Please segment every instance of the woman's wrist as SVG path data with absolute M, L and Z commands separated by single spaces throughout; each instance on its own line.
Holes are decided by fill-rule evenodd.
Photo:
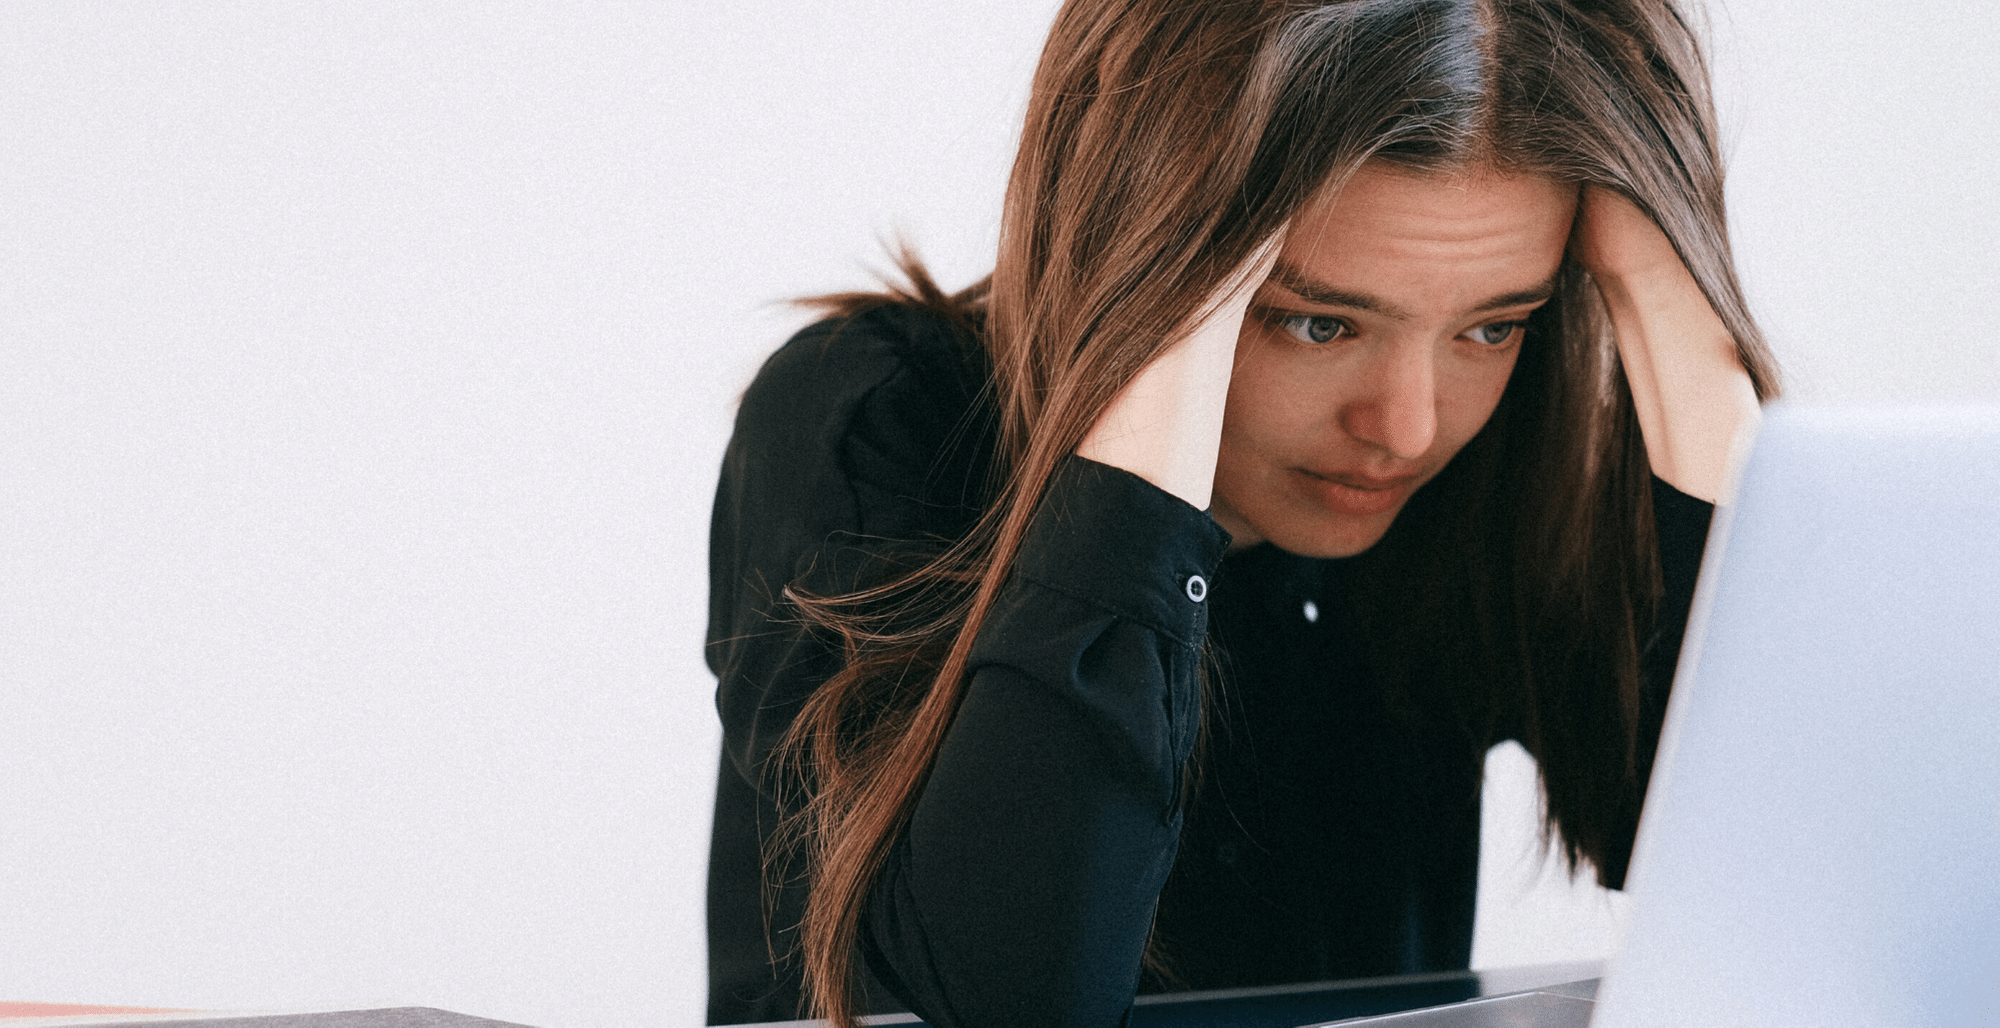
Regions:
M 1284 235 L 1281 231 L 1260 245 L 1211 295 L 1197 312 L 1193 327 L 1145 366 L 1114 398 L 1075 451 L 1077 455 L 1130 472 L 1202 510 L 1210 506 L 1225 408 L 1236 348 L 1251 296 L 1269 274 Z
M 1690 278 L 1683 289 L 1657 283 L 1620 283 L 1603 290 L 1621 360 L 1637 411 L 1653 473 L 1686 494 L 1717 503 L 1726 488 L 1731 458 L 1740 437 L 1755 426 L 1761 414 L 1753 385 L 1738 356 L 1736 343 Z
M 1609 317 L 1654 474 L 1684 493 L 1711 502 L 1719 500 L 1726 486 L 1731 458 L 1739 439 L 1755 426 L 1761 415 L 1754 387 L 1742 364 L 1736 342 L 1669 241 L 1653 221 L 1624 198 L 1599 188 L 1586 189 L 1576 237 L 1577 254 L 1594 280 Z
M 1219 331 L 1220 326 L 1204 325 L 1190 338 L 1182 340 L 1142 369 L 1114 399 L 1076 450 L 1077 455 L 1130 472 L 1201 510 L 1210 504 L 1229 372 L 1228 355 L 1233 351 L 1235 326 L 1227 327 L 1231 338 L 1225 342 L 1201 336 Z

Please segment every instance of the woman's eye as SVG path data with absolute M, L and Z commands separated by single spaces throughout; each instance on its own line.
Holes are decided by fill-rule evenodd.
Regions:
M 1517 321 L 1505 321 L 1481 326 L 1472 330 L 1467 334 L 1476 341 L 1491 346 L 1500 346 L 1508 343 L 1525 328 L 1525 322 Z
M 1352 330 L 1338 317 L 1295 314 L 1279 317 L 1276 322 L 1279 328 L 1301 342 L 1313 344 L 1321 344 L 1330 342 L 1344 335 L 1352 335 Z

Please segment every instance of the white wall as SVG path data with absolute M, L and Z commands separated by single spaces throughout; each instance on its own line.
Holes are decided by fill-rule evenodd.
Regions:
M 1053 0 L 763 5 L 315 0 L 292 3 L 11 1 L 0 6 L 0 911 L 0 998 L 235 1008 L 418 1002 L 547 1027 L 698 1024 L 701 1000 L 700 885 L 715 739 L 701 640 L 706 506 L 734 395 L 797 318 L 774 300 L 863 282 L 879 235 L 901 229 L 954 285 L 983 271 L 1020 101 Z M 1995 295 L 1992 85 L 1979 64 L 2000 28 L 1989 8 L 1738 0 L 1715 18 L 1734 157 L 1737 238 L 1751 292 L 1803 395 L 2000 398 L 1984 298 Z M 1599 896 L 1518 887 L 1538 872 L 1517 853 L 1534 802 L 1524 763 L 1496 776 L 1495 832 L 1477 956 L 1489 965 L 1601 950 L 1616 931 Z

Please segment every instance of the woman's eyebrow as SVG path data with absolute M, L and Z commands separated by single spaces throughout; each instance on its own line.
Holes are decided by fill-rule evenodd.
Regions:
M 1410 320 L 1412 314 L 1379 298 L 1338 288 L 1309 278 L 1297 268 L 1281 259 L 1273 267 L 1270 279 L 1309 303 L 1323 306 L 1340 307 L 1374 313 L 1396 320 Z M 1552 298 L 1556 289 L 1556 278 L 1552 275 L 1548 280 L 1532 288 L 1498 295 L 1475 305 L 1470 311 L 1477 313 L 1528 305 L 1538 305 Z
M 1483 312 L 1525 305 L 1538 305 L 1546 302 L 1554 296 L 1556 289 L 1556 279 L 1552 276 L 1549 280 L 1531 289 L 1502 294 L 1485 301 L 1474 308 L 1474 312 Z
M 1411 315 L 1394 305 L 1374 297 L 1337 288 L 1311 279 L 1294 266 L 1281 259 L 1274 264 L 1270 279 L 1310 303 L 1325 306 L 1342 307 L 1380 314 L 1398 320 L 1407 320 Z

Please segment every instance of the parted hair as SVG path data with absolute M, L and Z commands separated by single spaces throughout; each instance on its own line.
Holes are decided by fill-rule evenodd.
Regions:
M 987 507 L 971 531 L 914 567 L 863 591 L 833 597 L 788 593 L 801 618 L 840 642 L 845 666 L 805 704 L 771 769 L 802 793 L 769 866 L 802 860 L 810 884 L 798 944 L 814 1013 L 851 1026 L 857 931 L 868 893 L 920 792 L 966 687 L 967 658 L 1053 474 L 1125 384 L 1176 340 L 1214 289 L 1309 200 L 1373 161 L 1424 174 L 1493 169 L 1603 186 L 1629 197 L 1661 226 L 1730 333 L 1760 398 L 1776 395 L 1777 369 L 1746 307 L 1727 241 L 1721 163 L 1708 75 L 1694 26 L 1672 0 L 1070 0 L 1057 16 L 1034 79 L 991 279 L 954 296 L 943 293 L 910 261 L 908 286 L 825 299 L 836 315 L 886 301 L 927 305 L 978 329 L 991 359 L 998 440 Z M 1651 758 L 1644 724 L 1661 701 L 1645 693 L 1639 663 L 1661 595 L 1647 457 L 1602 304 L 1581 266 L 1565 258 L 1554 299 L 1533 315 L 1517 369 L 1488 425 L 1409 504 L 1385 538 L 1360 558 L 1358 616 L 1373 665 L 1389 687 L 1459 719 L 1471 759 L 1498 737 L 1515 736 L 1539 760 L 1549 831 L 1573 866 L 1588 861 L 1608 884 L 1620 881 Z

